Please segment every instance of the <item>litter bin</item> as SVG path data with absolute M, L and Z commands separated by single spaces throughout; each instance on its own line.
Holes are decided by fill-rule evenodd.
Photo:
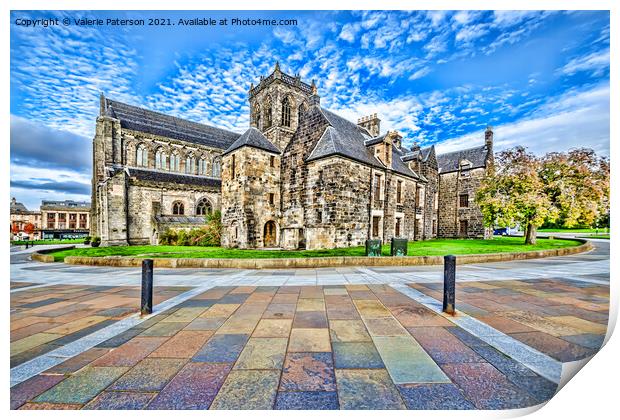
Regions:
M 377 239 L 369 239 L 365 241 L 366 249 L 366 256 L 381 256 L 381 240 Z
M 405 256 L 407 255 L 408 247 L 407 248 L 408 243 L 407 239 L 403 238 L 392 238 L 391 241 L 391 255 L 394 256 Z

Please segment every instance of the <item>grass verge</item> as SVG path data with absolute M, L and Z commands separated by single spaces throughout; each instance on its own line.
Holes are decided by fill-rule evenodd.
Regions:
M 348 256 L 364 256 L 365 251 L 363 246 L 336 249 L 291 251 L 287 250 L 245 250 L 216 247 L 208 247 L 149 245 L 147 246 L 124 246 L 89 248 L 80 248 L 52 253 L 56 261 L 63 261 L 66 256 L 102 257 L 107 256 L 122 256 L 148 258 L 234 258 L 245 259 L 268 258 L 302 258 Z M 412 242 L 408 243 L 408 256 L 432 256 L 452 254 L 456 255 L 471 254 L 481 254 L 534 251 L 575 246 L 579 245 L 579 241 L 560 239 L 538 239 L 537 245 L 524 245 L 523 238 L 513 237 L 497 237 L 489 240 L 479 239 L 441 239 Z M 389 243 L 382 246 L 382 254 L 388 256 L 390 251 Z

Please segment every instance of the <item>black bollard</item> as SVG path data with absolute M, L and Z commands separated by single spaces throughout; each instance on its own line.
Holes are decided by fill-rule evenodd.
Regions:
M 444 283 L 443 306 L 443 311 L 452 315 L 456 314 L 455 313 L 455 285 L 456 263 L 456 257 L 453 255 L 445 255 L 444 258 Z
M 142 278 L 141 301 L 141 315 L 147 315 L 152 313 L 153 301 L 153 259 L 146 259 L 142 261 Z

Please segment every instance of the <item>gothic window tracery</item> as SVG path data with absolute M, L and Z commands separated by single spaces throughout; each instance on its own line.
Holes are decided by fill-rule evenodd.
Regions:
M 282 102 L 282 110 L 281 114 L 282 126 L 289 127 L 290 127 L 291 123 L 291 109 L 290 102 L 288 97 L 285 97 Z
M 159 148 L 156 152 L 155 161 L 155 165 L 156 169 L 167 169 L 168 167 L 168 158 L 167 154 L 163 148 Z
M 183 203 L 179 201 L 175 201 L 172 206 L 172 211 L 173 215 L 184 215 L 184 205 Z
M 148 167 L 148 152 L 146 148 L 143 144 L 141 144 L 137 147 L 136 154 L 136 166 Z
M 209 202 L 207 198 L 202 198 L 198 203 L 196 209 L 196 215 L 207 215 L 212 213 L 212 206 L 210 202 Z

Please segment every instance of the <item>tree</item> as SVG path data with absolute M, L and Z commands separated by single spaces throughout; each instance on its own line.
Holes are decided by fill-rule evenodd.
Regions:
M 12 225 L 11 232 L 15 235 L 19 234 L 20 230 L 17 222 L 14 222 Z
M 542 160 L 542 168 L 541 177 L 545 184 L 545 192 L 559 212 L 558 222 L 562 226 L 568 228 L 580 226 L 592 226 L 609 212 L 610 167 L 608 158 L 598 157 L 593 150 L 581 148 L 572 150 L 566 153 L 549 153 Z
M 27 223 L 24 227 L 23 231 L 29 235 L 30 235 L 34 232 L 35 228 L 34 224 L 30 223 Z
M 605 158 L 599 158 L 591 149 L 577 149 L 564 153 L 550 153 L 541 158 L 527 152 L 525 148 L 520 146 L 499 153 L 496 158 L 495 172 L 484 179 L 475 198 L 483 214 L 484 222 L 487 226 L 520 224 L 525 230 L 525 244 L 535 244 L 537 228 L 544 223 L 553 223 L 558 219 L 564 227 L 572 227 L 581 224 L 592 225 L 596 219 L 606 212 L 609 206 L 609 161 Z

